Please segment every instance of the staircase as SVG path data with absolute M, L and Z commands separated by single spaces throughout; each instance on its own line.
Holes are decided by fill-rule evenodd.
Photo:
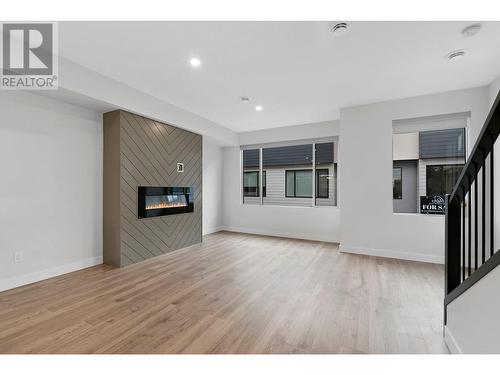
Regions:
M 500 92 L 495 101 L 467 162 L 460 175 L 451 195 L 446 196 L 445 270 L 444 324 L 447 325 L 447 315 L 448 305 L 460 296 L 494 269 L 500 262 L 500 251 L 495 249 L 494 204 L 496 198 L 494 194 L 494 145 L 500 133 Z M 499 298 L 497 295 L 491 298 Z

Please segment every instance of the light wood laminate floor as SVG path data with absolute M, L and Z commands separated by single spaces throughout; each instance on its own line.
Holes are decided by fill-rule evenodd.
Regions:
M 336 244 L 221 232 L 206 237 L 203 243 L 121 269 L 116 269 L 102 265 L 0 293 L 0 353 L 440 353 L 447 352 L 442 335 L 443 266 L 340 253 Z

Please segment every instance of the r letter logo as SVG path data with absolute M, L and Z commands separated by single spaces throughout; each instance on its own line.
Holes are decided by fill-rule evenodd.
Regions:
M 57 25 L 54 23 L 2 23 L 1 74 L 1 81 L 0 88 L 5 89 L 57 89 L 57 70 L 58 66 L 57 55 Z

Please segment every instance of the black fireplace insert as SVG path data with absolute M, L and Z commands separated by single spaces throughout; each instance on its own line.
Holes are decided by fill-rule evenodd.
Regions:
M 194 208 L 190 187 L 154 187 L 138 186 L 138 219 L 160 216 L 184 213 L 193 212 Z

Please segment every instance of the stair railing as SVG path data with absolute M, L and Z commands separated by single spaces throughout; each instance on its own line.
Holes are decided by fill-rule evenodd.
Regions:
M 494 145 L 500 133 L 500 92 L 499 92 L 466 164 L 463 169 L 453 189 L 452 194 L 446 196 L 445 241 L 445 295 L 444 304 L 446 325 L 446 306 L 463 293 L 488 273 L 500 263 L 500 252 L 495 249 L 494 194 L 495 185 L 494 176 Z

